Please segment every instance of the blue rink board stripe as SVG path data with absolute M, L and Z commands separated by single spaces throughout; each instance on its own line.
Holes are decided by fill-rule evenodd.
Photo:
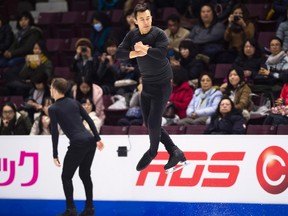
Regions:
M 288 215 L 288 205 L 264 204 L 222 203 L 196 203 L 162 202 L 124 201 L 95 201 L 96 215 L 99 216 L 171 216 L 242 216 L 280 216 Z M 64 211 L 65 205 L 65 201 L 61 200 L 18 200 L 0 199 L 0 216 L 52 216 Z M 84 205 L 84 201 L 76 201 L 76 207 L 80 212 Z

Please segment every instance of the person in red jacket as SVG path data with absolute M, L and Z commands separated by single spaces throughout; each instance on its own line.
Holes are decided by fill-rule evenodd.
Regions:
M 186 110 L 190 101 L 191 101 L 192 97 L 194 93 L 194 89 L 188 84 L 188 75 L 186 69 L 181 66 L 172 66 L 173 74 L 173 87 L 171 95 L 166 107 L 174 106 L 173 107 L 174 110 L 175 108 L 175 114 L 181 119 L 186 117 Z
M 275 102 L 275 106 L 271 108 L 271 114 L 268 115 L 264 122 L 265 125 L 271 125 L 276 126 L 282 124 L 288 125 L 288 82 L 286 82 L 283 86 L 281 91 L 280 96 Z

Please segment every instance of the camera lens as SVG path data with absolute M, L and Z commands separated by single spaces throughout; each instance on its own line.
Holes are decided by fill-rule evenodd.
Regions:
M 239 19 L 239 16 L 234 16 L 234 20 L 235 22 L 239 21 L 240 17 Z
M 83 53 L 87 52 L 87 47 L 86 46 L 82 46 L 81 49 L 82 54 Z

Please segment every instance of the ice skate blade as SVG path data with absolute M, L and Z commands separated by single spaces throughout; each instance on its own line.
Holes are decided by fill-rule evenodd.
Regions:
M 186 162 L 188 161 L 183 161 L 185 162 L 180 162 L 182 163 L 178 164 L 175 166 L 169 169 L 165 170 L 165 173 L 168 174 L 173 173 L 179 170 L 184 168 L 186 166 L 190 164 L 191 163 Z

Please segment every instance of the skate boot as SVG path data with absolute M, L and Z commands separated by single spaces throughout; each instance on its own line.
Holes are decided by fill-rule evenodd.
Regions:
M 186 159 L 183 152 L 176 146 L 174 148 L 173 146 L 172 153 L 170 155 L 168 162 L 164 167 L 166 173 L 169 173 L 174 172 L 182 168 L 186 165 L 187 165 L 186 160 Z M 175 167 L 179 162 L 183 163 L 180 167 L 176 168 Z
M 76 208 L 67 208 L 69 209 L 65 209 L 67 210 L 61 214 L 56 215 L 58 216 L 77 216 L 77 212 Z
M 85 208 L 79 215 L 80 216 L 94 216 L 95 212 L 95 209 L 90 207 L 91 208 L 86 207 Z
M 144 153 L 144 154 L 138 163 L 136 169 L 138 171 L 140 171 L 146 168 L 151 162 L 154 158 L 155 157 L 150 156 L 149 151 L 148 149 L 148 151 Z

